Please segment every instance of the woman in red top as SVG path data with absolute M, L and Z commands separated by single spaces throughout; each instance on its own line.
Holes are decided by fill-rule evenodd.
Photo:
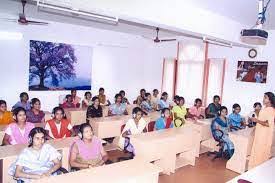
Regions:
M 53 115 L 54 115 L 53 119 L 47 121 L 45 126 L 45 130 L 47 130 L 50 137 L 50 138 L 57 139 L 62 138 L 71 137 L 71 136 L 73 132 L 73 128 L 68 120 L 64 118 L 64 109 L 60 107 L 55 107 L 53 110 Z
M 160 118 L 156 120 L 155 126 L 155 130 L 160 130 L 165 129 L 172 128 L 174 127 L 173 122 L 171 116 L 171 112 L 169 108 L 165 108 L 161 110 L 161 116 Z

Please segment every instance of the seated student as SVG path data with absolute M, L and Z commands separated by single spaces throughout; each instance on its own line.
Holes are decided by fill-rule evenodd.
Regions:
M 185 117 L 187 113 L 187 110 L 185 106 L 184 108 L 185 99 L 183 97 L 179 97 L 179 104 L 173 107 L 172 109 L 174 124 L 175 127 L 180 127 L 184 125 L 185 121 Z
M 44 123 L 45 121 L 45 114 L 41 109 L 41 104 L 39 99 L 37 98 L 33 98 L 31 101 L 31 110 L 29 110 L 26 112 L 27 120 L 28 121 L 32 123 Z
M 157 119 L 155 125 L 155 129 L 158 130 L 164 129 L 173 128 L 174 124 L 173 126 L 173 119 L 171 117 L 171 113 L 169 108 L 166 108 L 162 109 L 161 113 L 161 117 Z
M 190 118 L 194 120 L 201 119 L 205 118 L 204 117 L 204 111 L 202 107 L 201 108 L 202 104 L 202 100 L 198 98 L 196 99 L 195 100 L 194 106 L 192 106 L 191 109 L 190 107 L 187 115 L 189 119 Z
M 92 100 L 92 96 L 91 92 L 85 92 L 84 97 L 84 99 L 82 101 L 82 108 L 87 108 L 93 104 Z
M 93 104 L 87 108 L 86 117 L 87 119 L 90 118 L 102 117 L 103 116 L 103 112 L 102 108 L 99 104 L 99 100 L 98 97 L 93 97 L 92 100 Z
M 7 106 L 6 101 L 2 100 L 0 100 L 0 125 L 6 125 L 11 123 L 12 121 L 13 123 L 12 113 L 9 111 L 7 111 Z
M 137 105 L 140 105 L 142 102 L 143 101 L 145 100 L 145 96 L 146 90 L 145 89 L 141 89 L 140 91 L 140 95 L 137 97 L 136 102 Z
M 66 101 L 62 104 L 62 108 L 66 109 L 67 108 L 77 108 L 77 107 L 73 102 L 72 95 L 66 95 Z
M 104 88 L 100 88 L 99 91 L 99 95 L 97 96 L 99 99 L 100 105 L 103 106 L 109 106 L 111 104 L 107 97 L 104 93 L 105 92 Z
M 233 110 L 231 114 L 229 116 L 229 121 L 231 130 L 236 130 L 245 128 L 245 124 L 244 120 L 239 113 L 240 113 L 241 109 L 240 105 L 238 104 L 234 104 L 232 108 L 233 108 Z
M 145 100 L 143 101 L 142 102 L 140 106 L 142 110 L 146 113 L 149 113 L 153 111 L 154 110 L 151 102 L 151 95 L 150 93 L 146 93 L 145 96 Z
M 26 144 L 28 141 L 28 136 L 30 132 L 34 127 L 34 124 L 27 122 L 26 121 L 26 111 L 24 108 L 20 107 L 19 107 L 15 109 L 14 108 L 13 115 L 15 122 L 8 125 L 8 126 L 5 131 L 5 134 L 3 140 L 3 145 L 9 145 L 22 144 Z
M 76 108 L 79 108 L 80 106 L 81 98 L 77 96 L 77 90 L 71 90 L 72 101 Z
M 217 114 L 218 116 L 212 121 L 211 126 L 212 135 L 218 138 L 222 135 L 220 131 L 222 131 L 223 132 L 222 141 L 225 143 L 223 151 L 227 153 L 228 159 L 233 155 L 234 151 L 234 146 L 230 139 L 229 138 L 228 134 L 229 130 L 228 119 L 226 118 L 227 114 L 227 108 L 224 106 L 222 106 Z
M 179 104 L 179 98 L 181 98 L 177 95 L 175 95 L 173 99 L 173 100 L 170 105 L 173 106 L 175 106 Z
M 119 143 L 120 147 L 131 154 L 132 158 L 134 155 L 134 148 L 132 144 L 130 143 L 130 139 L 128 136 L 147 132 L 146 125 L 147 125 L 146 121 L 142 118 L 143 113 L 141 108 L 139 107 L 135 107 L 132 112 L 132 118 L 127 121 L 125 126 L 123 130 L 122 129 L 122 134 L 120 138 Z
M 126 104 L 122 104 L 121 102 L 122 100 L 122 96 L 120 94 L 116 94 L 115 97 L 115 103 L 110 106 L 109 109 L 108 114 L 109 116 L 118 115 L 128 115 L 128 113 L 126 107 L 127 107 Z
M 58 174 L 57 172 L 61 165 L 61 154 L 53 147 L 49 144 L 45 143 L 46 131 L 40 127 L 36 127 L 31 130 L 29 136 L 29 145 L 20 153 L 15 162 L 10 166 L 9 170 L 9 174 L 17 178 L 19 183 L 26 182 L 31 182 L 31 179 L 38 179 L 49 176 Z
M 213 118 L 217 116 L 217 114 L 221 107 L 220 102 L 220 97 L 217 95 L 216 94 L 213 98 L 213 103 L 209 104 L 205 112 L 206 112 L 206 118 Z
M 20 101 L 15 104 L 12 108 L 12 112 L 15 108 L 19 107 L 23 107 L 25 110 L 29 110 L 31 109 L 31 105 L 29 101 L 28 102 L 29 98 L 29 97 L 27 93 L 26 92 L 22 92 L 21 94 L 20 92 Z
M 168 93 L 167 92 L 163 92 L 161 96 L 161 100 L 160 98 L 158 105 L 158 109 L 161 110 L 164 108 L 170 108 L 170 105 L 168 99 Z
M 254 102 L 253 108 L 254 106 L 254 111 L 250 112 L 250 114 L 248 116 L 248 126 L 251 127 L 256 126 L 256 123 L 251 120 L 251 118 L 258 118 L 259 116 L 260 110 L 261 112 L 262 107 L 261 103 L 257 102 L 255 104 Z
M 102 145 L 101 141 L 98 137 L 94 136 L 93 131 L 91 125 L 87 123 L 84 123 L 80 125 L 79 132 L 79 139 L 74 142 L 71 147 L 69 162 L 69 163 L 72 168 L 77 170 L 82 169 L 100 166 L 106 164 L 104 163 L 108 160 L 108 156 Z
M 151 101 L 152 105 L 155 110 L 159 110 L 158 109 L 159 100 L 160 100 L 158 96 L 159 92 L 157 89 L 154 89 L 153 91 L 153 95 L 151 97 Z
M 48 134 L 50 138 L 55 139 L 70 137 L 71 137 L 72 133 L 73 133 L 72 128 L 73 130 L 72 126 L 69 121 L 64 118 L 65 112 L 64 114 L 64 109 L 60 107 L 55 107 L 53 110 L 53 115 L 54 115 L 53 119 L 47 121 L 45 126 L 45 130 L 48 131 Z
M 118 93 L 121 94 L 122 98 L 122 103 L 124 103 L 128 105 L 130 104 L 128 100 L 125 96 L 126 95 L 124 90 L 122 90 Z

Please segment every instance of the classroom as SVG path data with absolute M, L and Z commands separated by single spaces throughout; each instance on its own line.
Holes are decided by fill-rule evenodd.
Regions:
M 275 179 L 275 97 L 275 0 L 185 0 L 158 1 L 154 0 L 113 0 L 0 0 L 0 48 L 1 82 L 0 97 L 0 183 L 55 183 L 59 182 L 72 183 L 80 182 L 113 183 L 125 183 L 129 182 L 148 183 L 273 183 Z

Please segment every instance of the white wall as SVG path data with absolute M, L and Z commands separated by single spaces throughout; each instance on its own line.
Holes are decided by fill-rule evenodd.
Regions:
M 209 58 L 226 58 L 226 70 L 224 83 L 223 104 L 227 106 L 231 110 L 232 105 L 235 103 L 239 103 L 241 106 L 244 114 L 248 112 L 253 109 L 253 104 L 256 102 L 262 102 L 264 93 L 270 91 L 275 92 L 275 56 L 274 52 L 275 42 L 275 31 L 269 31 L 269 39 L 267 45 L 258 50 L 258 55 L 256 58 L 252 59 L 248 57 L 248 49 L 240 48 L 228 48 L 217 46 L 209 45 Z M 268 65 L 267 84 L 260 84 L 244 82 L 240 82 L 236 81 L 237 63 L 240 60 L 265 61 L 268 61 Z
M 10 107 L 19 100 L 19 93 L 23 91 L 28 91 L 29 43 L 29 39 L 36 40 L 53 41 L 90 46 L 93 50 L 93 58 L 87 58 L 91 60 L 92 74 L 92 92 L 94 96 L 97 92 L 99 87 L 104 87 L 107 95 L 113 100 L 113 96 L 121 89 L 125 90 L 129 99 L 132 100 L 137 96 L 140 88 L 152 89 L 161 87 L 161 79 L 162 63 L 163 57 L 176 57 L 176 42 L 162 44 L 156 45 L 138 36 L 128 34 L 66 24 L 56 23 L 52 23 L 48 26 L 19 26 L 14 23 L 0 23 L 0 31 L 18 31 L 23 33 L 24 38 L 20 41 L 0 41 L 1 59 L 1 73 L 0 82 L 3 86 L 0 90 L 0 98 L 5 99 Z M 70 91 L 33 91 L 29 92 L 30 98 L 37 97 L 41 99 L 43 110 L 50 110 L 58 104 L 58 96 L 62 94 L 66 94 Z M 97 43 L 109 45 L 118 45 L 124 47 L 98 46 Z M 84 92 L 79 92 L 79 96 L 83 96 Z

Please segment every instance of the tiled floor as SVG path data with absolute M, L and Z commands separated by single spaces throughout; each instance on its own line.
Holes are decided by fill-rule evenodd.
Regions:
M 238 174 L 229 170 L 228 171 L 225 167 L 226 161 L 227 160 L 217 159 L 213 162 L 212 160 L 211 162 L 211 157 L 209 157 L 205 154 L 202 155 L 196 159 L 196 164 L 193 168 L 193 166 L 186 166 L 179 169 L 173 174 L 169 175 L 160 175 L 159 179 L 159 183 L 223 183 L 233 178 L 238 175 Z M 125 156 L 122 152 L 118 151 L 112 151 L 108 153 L 111 160 L 116 161 L 117 157 Z

